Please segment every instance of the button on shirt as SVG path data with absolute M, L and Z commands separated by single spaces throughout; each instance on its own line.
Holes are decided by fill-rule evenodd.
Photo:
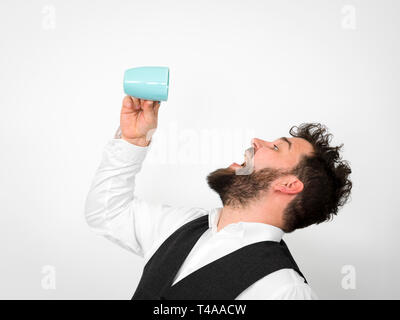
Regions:
M 284 233 L 281 229 L 274 226 L 262 223 L 244 222 L 232 223 L 217 232 L 217 225 L 221 208 L 206 209 L 194 207 L 174 206 L 152 203 L 137 197 L 134 192 L 135 188 L 135 176 L 140 170 L 149 148 L 133 145 L 122 139 L 112 139 L 105 146 L 100 165 L 97 170 L 87 197 L 85 207 L 85 216 L 88 224 L 92 230 L 127 250 L 142 257 L 146 263 L 165 240 L 182 225 L 203 215 L 209 215 L 209 229 L 203 233 L 191 251 L 175 276 L 174 283 L 179 281 L 194 271 L 226 255 L 247 245 L 262 241 L 280 241 Z M 316 295 L 300 275 L 294 269 L 281 269 L 270 274 L 259 280 L 242 292 L 236 299 L 317 299 Z

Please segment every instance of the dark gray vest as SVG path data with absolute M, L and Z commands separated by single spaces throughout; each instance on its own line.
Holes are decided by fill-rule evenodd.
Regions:
M 132 299 L 137 300 L 149 299 L 156 300 L 172 299 L 177 300 L 183 299 L 204 300 L 233 300 L 242 292 L 257 281 L 271 273 L 286 268 L 290 268 L 296 271 L 306 280 L 302 274 L 283 240 L 279 243 L 272 241 L 264 241 L 245 246 L 214 261 L 200 268 L 173 285 L 176 274 L 200 236 L 208 229 L 208 214 L 183 225 L 164 241 L 145 266 L 140 281 Z

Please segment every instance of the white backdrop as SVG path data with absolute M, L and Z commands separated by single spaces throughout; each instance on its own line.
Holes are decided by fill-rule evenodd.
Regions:
M 210 171 L 242 160 L 251 138 L 274 139 L 287 134 L 290 127 L 305 122 L 322 122 L 334 133 L 334 144 L 345 143 L 343 158 L 350 161 L 354 186 L 351 200 L 333 221 L 289 234 L 285 238 L 302 271 L 319 297 L 323 299 L 400 298 L 399 255 L 398 164 L 398 139 L 400 60 L 400 3 L 396 1 L 315 0 L 177 1 L 121 1 L 1 0 L 0 5 L 0 189 L 0 299 L 129 299 L 136 288 L 143 266 L 141 259 L 92 233 L 87 226 L 83 214 L 85 199 L 104 146 L 118 128 L 120 107 L 123 96 L 122 79 L 124 70 L 131 67 L 150 65 L 170 66 L 170 99 L 161 105 L 158 129 L 150 152 L 137 181 L 137 193 L 150 201 L 209 208 L 221 205 L 217 196 L 208 188 L 205 178 Z

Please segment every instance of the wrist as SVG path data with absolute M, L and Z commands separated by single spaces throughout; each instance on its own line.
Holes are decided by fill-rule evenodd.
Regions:
M 137 146 L 143 147 L 147 147 L 150 143 L 150 140 L 146 140 L 146 138 L 144 137 L 137 138 L 131 139 L 127 138 L 122 135 L 121 134 L 121 139 L 125 140 L 126 141 Z

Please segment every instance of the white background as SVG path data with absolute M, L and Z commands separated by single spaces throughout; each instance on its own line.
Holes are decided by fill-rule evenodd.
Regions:
M 1 0 L 0 5 L 0 275 L 0 299 L 130 299 L 136 287 L 144 264 L 141 259 L 92 233 L 87 226 L 83 214 L 85 199 L 104 146 L 118 128 L 120 107 L 123 96 L 122 83 L 123 72 L 130 67 L 150 65 L 169 66 L 171 70 L 169 100 L 160 107 L 159 125 L 149 157 L 137 179 L 137 194 L 151 201 L 210 208 L 221 205 L 217 196 L 208 188 L 205 178 L 210 171 L 240 161 L 253 136 L 269 140 L 288 135 L 289 127 L 305 122 L 322 122 L 334 133 L 334 144 L 344 143 L 343 158 L 351 163 L 354 186 L 351 200 L 332 221 L 286 235 L 285 239 L 300 267 L 318 296 L 323 299 L 399 298 L 399 201 L 398 139 L 400 60 L 400 3 L 396 1 L 283 0 L 209 1 L 76 1 L 31 1 Z M 203 156 L 216 151 L 206 148 L 213 140 L 202 136 L 204 130 L 217 130 L 235 142 L 214 161 L 175 160 L 161 161 L 157 153 L 167 143 L 177 144 L 166 151 L 169 155 L 200 150 Z M 342 267 L 352 265 L 356 273 L 356 288 L 344 290 Z M 48 289 L 42 285 L 47 264 L 56 270 L 56 289 Z M 349 21 L 349 6 L 356 11 Z M 202 139 L 205 144 L 201 149 L 197 142 Z

